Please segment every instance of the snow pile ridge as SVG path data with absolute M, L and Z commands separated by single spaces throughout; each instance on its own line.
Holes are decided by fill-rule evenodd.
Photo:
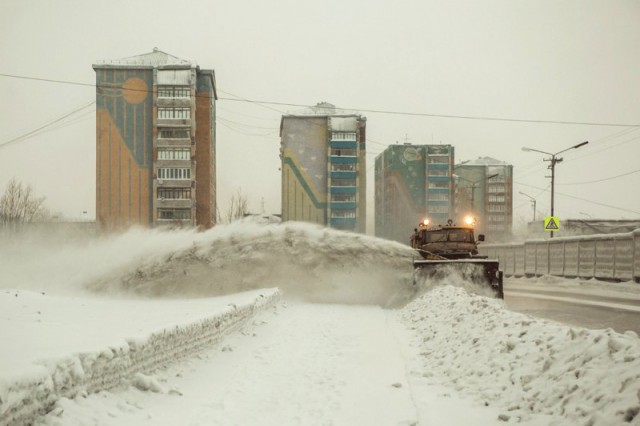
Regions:
M 616 424 L 639 424 L 640 418 L 640 339 L 633 331 L 622 334 L 610 330 L 590 330 L 562 325 L 509 311 L 501 301 L 471 294 L 458 287 L 443 286 L 435 288 L 402 309 L 401 315 L 414 331 L 420 349 L 424 374 L 453 387 L 458 391 L 475 395 L 481 404 L 496 404 L 506 410 L 502 418 L 525 422 L 533 415 L 546 415 L 553 419 L 552 424 L 583 424 L 592 426 Z
M 80 353 L 61 359 L 43 361 L 28 371 L 16 376 L 4 372 L 0 382 L 0 425 L 31 424 L 37 416 L 51 409 L 57 400 L 63 397 L 72 398 L 79 395 L 111 389 L 129 380 L 138 386 L 141 379 L 140 373 L 149 373 L 167 364 L 193 355 L 218 342 L 226 335 L 239 329 L 258 312 L 273 306 L 280 298 L 280 291 L 276 289 L 265 289 L 248 302 L 230 305 L 200 320 L 168 327 L 152 332 L 145 337 L 128 339 L 120 347 L 110 347 L 100 351 L 88 353 Z
M 216 227 L 189 240 L 191 244 L 182 244 L 171 252 L 163 251 L 140 260 L 126 269 L 102 277 L 87 285 L 91 290 L 107 294 L 121 293 L 155 297 L 162 296 L 217 296 L 264 287 L 279 287 L 286 296 L 319 302 L 378 304 L 387 306 L 404 304 L 412 294 L 411 275 L 413 271 L 411 261 L 416 252 L 409 247 L 395 242 L 359 234 L 335 230 L 305 223 L 291 222 L 275 225 L 243 221 L 229 225 Z

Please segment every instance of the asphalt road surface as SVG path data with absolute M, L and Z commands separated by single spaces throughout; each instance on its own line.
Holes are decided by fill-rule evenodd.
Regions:
M 640 294 L 630 293 L 621 293 L 614 290 L 596 291 L 579 287 L 571 288 L 559 288 L 554 285 L 546 285 L 538 283 L 529 286 L 506 279 L 505 284 L 505 302 L 511 310 L 572 325 L 593 329 L 602 329 L 611 328 L 620 333 L 630 330 L 640 335 Z

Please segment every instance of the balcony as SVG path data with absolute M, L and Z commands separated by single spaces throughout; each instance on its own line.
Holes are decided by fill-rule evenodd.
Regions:
M 191 98 L 176 98 L 162 97 L 158 97 L 156 104 L 159 107 L 166 108 L 164 107 L 173 108 L 177 107 L 180 108 L 191 108 Z
M 172 208 L 189 209 L 192 207 L 193 201 L 190 199 L 168 199 L 158 198 L 156 203 L 156 207 L 161 208 Z
M 156 185 L 157 187 L 172 188 L 186 188 L 194 186 L 195 182 L 189 179 L 155 179 Z

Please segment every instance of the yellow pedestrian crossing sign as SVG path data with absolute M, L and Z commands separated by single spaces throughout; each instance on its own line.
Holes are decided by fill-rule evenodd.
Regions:
M 545 231 L 558 231 L 560 222 L 558 217 L 554 216 L 546 216 L 544 222 L 544 227 Z

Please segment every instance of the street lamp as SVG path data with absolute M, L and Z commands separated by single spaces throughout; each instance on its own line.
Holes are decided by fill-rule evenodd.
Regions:
M 536 199 L 533 197 L 525 193 L 521 192 L 518 193 L 527 197 L 531 200 L 533 208 L 533 222 L 535 222 L 536 218 Z
M 536 152 L 552 156 L 550 159 L 544 159 L 544 161 L 550 161 L 549 169 L 551 169 L 551 216 L 554 216 L 554 196 L 555 174 L 555 164 L 563 161 L 563 158 L 557 158 L 557 155 L 570 150 L 579 148 L 589 143 L 588 141 L 585 141 L 576 145 L 554 153 L 550 153 L 548 152 L 526 147 L 522 147 L 522 150 L 526 152 Z M 553 238 L 555 232 L 551 231 L 550 238 Z
M 496 173 L 480 179 L 474 180 L 473 181 L 465 178 L 458 175 L 456 175 L 457 178 L 465 181 L 471 184 L 471 209 L 475 211 L 475 205 L 474 201 L 475 197 L 475 190 L 477 186 L 477 184 L 481 182 L 482 181 L 489 180 L 495 177 L 500 176 L 498 175 L 500 174 Z

